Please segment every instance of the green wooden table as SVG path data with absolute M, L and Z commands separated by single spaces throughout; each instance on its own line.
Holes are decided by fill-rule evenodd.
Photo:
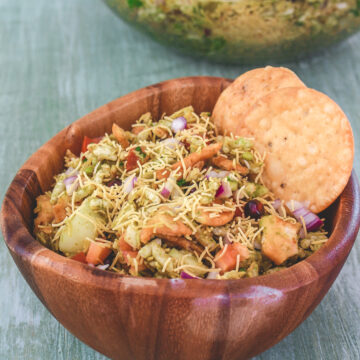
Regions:
M 120 21 L 98 0 L 0 0 L 0 197 L 1 201 L 11 180 L 22 163 L 42 144 L 64 127 L 83 115 L 111 100 L 141 87 L 167 79 L 191 75 L 209 75 L 235 77 L 250 67 L 227 67 L 194 60 L 173 53 L 136 32 Z M 4 243 L 0 240 L 0 359 L 106 359 L 76 339 L 54 319 L 30 290 L 11 259 Z M 326 297 L 309 318 L 295 331 L 279 344 L 261 355 L 256 359 L 360 359 L 360 243 L 358 239 L 340 275 Z M 300 76 L 307 85 L 326 93 L 340 104 L 351 120 L 356 140 L 355 168 L 360 174 L 360 117 L 360 34 L 321 55 L 312 59 L 288 65 Z

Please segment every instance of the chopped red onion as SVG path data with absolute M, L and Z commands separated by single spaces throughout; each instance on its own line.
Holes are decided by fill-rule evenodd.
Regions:
M 232 191 L 229 183 L 225 181 L 222 181 L 220 186 L 217 191 L 215 197 L 218 198 L 227 198 L 232 196 Z
M 165 184 L 162 190 L 161 191 L 161 195 L 166 198 L 170 198 L 169 197 L 173 189 L 173 181 L 169 179 L 168 179 Z
M 171 192 L 165 187 L 164 187 L 161 192 L 161 195 L 166 198 L 169 198 Z
M 189 274 L 184 271 L 181 271 L 180 276 L 183 279 L 200 279 L 200 277 L 197 277 Z
M 290 201 L 287 201 L 285 204 L 290 211 L 292 212 L 299 208 L 307 208 L 308 204 L 307 204 L 294 200 Z
M 172 138 L 168 138 L 162 141 L 163 144 L 167 147 L 171 149 L 175 149 L 177 145 L 182 145 L 182 144 L 178 139 L 171 137 Z
M 277 199 L 273 201 L 272 205 L 274 209 L 278 212 L 280 216 L 285 217 L 286 215 L 286 210 L 284 213 L 284 211 L 281 205 L 282 205 L 282 201 L 279 199 Z
M 219 172 L 213 170 L 209 171 L 206 175 L 206 177 L 207 179 L 212 178 L 222 178 L 220 179 L 227 177 L 229 175 L 229 171 L 221 171 Z
M 79 171 L 74 169 L 75 168 L 70 167 L 66 170 L 65 175 L 69 176 L 68 177 L 76 175 L 76 177 L 79 173 Z
M 275 199 L 272 204 L 272 205 L 275 210 L 279 210 L 281 207 L 281 200 L 279 199 Z
M 72 195 L 74 191 L 76 191 L 79 185 L 79 184 L 77 176 L 73 175 L 65 179 L 64 180 L 63 182 L 65 186 L 67 194 L 70 196 Z
M 308 223 L 306 223 L 306 227 L 309 232 L 318 230 L 323 224 L 323 221 L 316 215 L 312 213 L 311 213 L 313 216 L 313 220 Z M 308 219 L 309 221 L 309 218 Z
M 130 193 L 133 189 L 137 180 L 137 177 L 135 176 L 131 176 L 126 179 L 125 179 L 123 187 L 125 193 Z
M 65 179 L 64 178 L 64 182 L 63 180 L 65 186 L 71 185 L 77 178 L 78 177 L 74 175 L 69 177 Z
M 323 224 L 323 222 L 317 215 L 313 213 L 306 207 L 301 203 L 297 201 L 293 201 L 293 202 L 290 201 L 286 203 L 286 204 L 296 219 L 301 223 L 302 223 L 301 217 L 304 220 L 307 231 L 315 231 L 319 229 Z M 294 210 L 292 210 L 292 203 L 294 207 Z
M 180 131 L 185 129 L 187 125 L 187 122 L 185 118 L 183 117 L 179 117 L 174 119 L 171 125 L 171 128 L 174 133 L 176 133 Z

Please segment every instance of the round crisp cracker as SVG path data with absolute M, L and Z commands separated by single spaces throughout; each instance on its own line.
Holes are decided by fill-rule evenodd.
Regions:
M 220 133 L 227 134 L 233 133 L 238 125 L 257 100 L 271 92 L 278 89 L 288 87 L 305 87 L 302 81 L 291 70 L 281 67 L 274 67 L 268 66 L 264 68 L 258 68 L 247 72 L 240 76 L 227 88 L 221 94 L 214 108 L 212 118 L 216 126 Z
M 277 197 L 286 201 L 293 200 L 309 203 L 309 209 L 314 212 L 320 212 L 331 204 L 341 193 L 346 185 L 351 174 L 354 151 L 353 136 L 351 126 L 346 116 L 338 105 L 326 95 L 315 90 L 307 88 L 284 88 L 271 93 L 257 101 L 238 128 L 236 134 L 244 136 L 249 136 L 255 138 L 255 146 L 261 153 L 266 152 L 266 157 L 264 171 L 262 177 L 264 183 Z

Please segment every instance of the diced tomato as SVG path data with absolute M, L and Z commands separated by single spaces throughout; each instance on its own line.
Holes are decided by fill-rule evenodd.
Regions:
M 108 257 L 111 252 L 111 249 L 109 248 L 93 242 L 91 242 L 86 256 L 86 262 L 93 265 L 102 264 L 104 260 Z
M 235 217 L 241 217 L 243 214 L 241 209 L 239 209 L 241 208 L 237 206 L 235 210 Z
M 94 143 L 99 143 L 102 139 L 102 137 L 91 138 L 86 136 L 84 136 L 84 137 L 81 149 L 81 153 L 85 153 L 87 150 L 88 145 Z
M 71 259 L 78 261 L 82 263 L 87 263 L 86 258 L 86 256 L 84 252 L 80 252 L 71 257 Z
M 147 161 L 148 158 L 145 152 L 145 148 L 143 147 L 137 147 L 130 150 L 128 156 L 127 155 L 126 171 L 130 171 L 138 167 L 138 166 L 137 162 L 139 161 L 141 165 L 142 164 Z
M 122 251 L 131 251 L 129 252 L 133 251 L 133 249 L 125 240 L 123 235 L 118 241 L 118 248 Z
M 138 164 L 137 166 L 138 157 L 134 149 L 131 149 L 127 157 L 126 170 L 129 171 L 133 170 L 133 169 L 137 168 Z
M 248 249 L 244 245 L 237 243 L 231 243 L 233 244 L 228 244 L 224 253 L 224 249 L 219 250 L 215 257 L 215 266 L 223 270 L 221 272 L 225 272 L 236 269 L 237 255 L 240 255 L 240 261 L 246 260 L 249 256 Z

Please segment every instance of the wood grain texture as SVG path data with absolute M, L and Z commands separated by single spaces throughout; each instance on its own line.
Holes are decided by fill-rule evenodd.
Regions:
M 309 315 L 322 299 L 340 271 L 354 243 L 360 224 L 360 192 L 358 182 L 354 173 L 340 198 L 323 215 L 327 220 L 328 229 L 331 234 L 328 243 L 313 255 L 288 269 L 273 274 L 250 279 L 221 281 L 213 280 L 174 280 L 130 277 L 98 270 L 59 255 L 45 248 L 32 237 L 32 211 L 37 196 L 51 187 L 53 177 L 63 167 L 63 156 L 68 148 L 79 155 L 81 140 L 84 136 L 96 137 L 110 132 L 113 122 L 126 129 L 146 111 L 150 111 L 155 119 L 166 113 L 171 113 L 191 103 L 196 112 L 212 111 L 218 97 L 231 81 L 216 77 L 188 77 L 167 81 L 138 90 L 111 102 L 83 117 L 57 134 L 29 158 L 17 173 L 6 194 L 1 211 L 1 226 L 5 241 L 17 266 L 39 299 L 58 320 L 78 338 L 97 350 L 113 359 L 126 360 L 168 359 L 223 360 L 247 359 L 271 347 L 291 332 Z
M 212 75 L 233 78 L 250 67 L 227 67 L 194 60 L 176 55 L 135 32 L 120 21 L 98 0 L 45 1 L 0 0 L 0 84 L 0 172 L 0 195 L 1 201 L 11 180 L 22 163 L 42 144 L 64 127 L 76 119 L 112 99 L 149 84 L 176 77 L 191 75 Z M 55 320 L 36 298 L 17 270 L 4 244 L 0 240 L 0 359 L 87 359 L 102 360 L 106 358 L 76 339 Z M 360 242 L 357 241 L 342 271 L 330 291 L 318 307 L 301 326 L 277 345 L 256 358 L 269 360 L 330 359 L 360 359 Z M 354 131 L 356 149 L 354 167 L 360 175 L 360 126 L 358 94 L 360 90 L 360 37 L 358 34 L 339 46 L 328 51 L 322 56 L 289 65 L 308 86 L 324 92 L 338 102 L 349 117 Z

